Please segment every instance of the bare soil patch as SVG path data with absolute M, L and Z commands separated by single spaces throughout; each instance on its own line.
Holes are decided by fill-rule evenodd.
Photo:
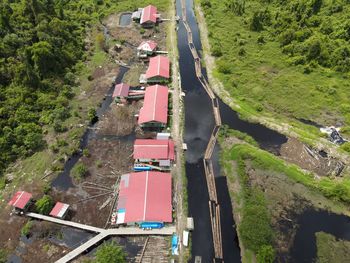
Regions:
M 280 151 L 281 157 L 288 162 L 296 164 L 302 168 L 315 173 L 320 176 L 336 175 L 341 164 L 337 159 L 328 157 L 323 157 L 316 151 L 306 146 L 301 142 L 293 138 L 289 138 L 287 143 L 283 144 Z
M 126 105 L 117 105 L 113 102 L 109 109 L 103 116 L 101 116 L 96 128 L 97 129 L 96 133 L 103 136 L 108 135 L 112 135 L 121 136 L 130 134 L 134 129 L 136 124 L 136 120 L 135 116 L 139 111 L 142 105 L 142 101 L 135 101 L 130 104 Z

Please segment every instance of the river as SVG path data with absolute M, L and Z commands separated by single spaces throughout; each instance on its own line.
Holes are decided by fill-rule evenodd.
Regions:
M 213 129 L 215 125 L 210 99 L 202 86 L 196 77 L 194 61 L 187 42 L 187 33 L 182 22 L 180 20 L 178 31 L 178 40 L 179 60 L 182 89 L 186 95 L 184 99 L 185 113 L 185 128 L 184 139 L 188 147 L 186 154 L 186 173 L 188 180 L 188 200 L 189 216 L 194 217 L 195 228 L 192 234 L 192 258 L 190 262 L 194 262 L 195 256 L 200 256 L 203 262 L 212 262 L 214 253 L 208 203 L 209 199 L 203 164 L 203 156 Z M 296 235 L 294 244 L 288 256 L 290 262 L 312 262 L 316 256 L 316 246 L 315 233 L 322 230 L 339 238 L 350 239 L 350 228 L 349 217 L 313 209 L 309 209 L 295 218 L 299 226 Z M 224 262 L 240 262 L 240 251 L 232 213 L 232 208 L 227 185 L 226 178 L 220 174 L 219 158 L 220 148 L 216 146 L 212 160 L 215 169 L 218 198 L 221 208 L 221 221 Z M 287 142 L 287 137 L 262 125 L 250 123 L 239 118 L 238 114 L 219 99 L 222 122 L 232 128 L 248 134 L 258 142 L 261 148 L 278 155 L 281 145 Z M 186 0 L 187 20 L 193 34 L 193 41 L 197 51 L 202 50 L 198 27 L 194 13 L 192 0 Z M 177 15 L 182 18 L 181 0 L 176 0 Z M 206 76 L 205 68 L 202 74 Z

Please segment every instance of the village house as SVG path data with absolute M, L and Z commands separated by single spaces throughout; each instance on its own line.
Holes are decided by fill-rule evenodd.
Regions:
M 140 58 L 146 58 L 149 56 L 154 55 L 157 49 L 157 44 L 155 41 L 149 40 L 148 41 L 144 41 L 138 46 L 137 51 L 137 56 Z
M 113 93 L 112 98 L 114 98 L 116 103 L 123 102 L 124 102 L 128 99 L 129 95 L 130 86 L 129 85 L 124 83 L 120 83 L 120 84 L 115 85 L 115 88 Z
M 18 213 L 22 213 L 27 211 L 29 207 L 32 202 L 32 194 L 24 191 L 19 191 L 15 193 L 15 194 L 9 202 L 8 204 L 14 207 L 15 212 Z
M 69 205 L 64 203 L 58 202 L 57 202 L 49 214 L 49 215 L 60 219 L 64 219 L 66 216 L 69 210 Z
M 117 104 L 121 103 L 126 104 L 128 100 L 133 100 L 142 99 L 144 96 L 145 92 L 145 88 L 143 87 L 137 87 L 133 88 L 129 86 L 130 85 L 123 83 L 121 83 L 116 85 L 113 93 L 112 96 Z
M 149 167 L 158 167 L 164 170 L 169 170 L 175 158 L 175 150 L 174 143 L 172 139 L 136 139 L 134 143 L 133 157 L 135 161 L 135 165 L 144 164 L 149 165 Z
M 140 77 L 140 83 L 165 83 L 169 81 L 170 75 L 170 62 L 168 58 L 169 57 L 157 55 L 159 56 L 151 57 L 150 60 L 149 65 L 146 74 L 142 74 Z
M 150 28 L 155 26 L 160 16 L 157 12 L 157 8 L 154 6 L 151 5 L 144 7 L 141 13 L 140 23 L 142 27 L 146 28 Z
M 171 174 L 169 173 L 156 172 L 152 171 L 143 172 L 131 173 L 122 175 L 120 182 L 119 189 L 116 224 L 126 224 L 130 225 L 137 224 L 141 224 L 146 222 L 159 223 L 172 223 L 172 197 Z
M 166 127 L 168 120 L 168 87 L 159 85 L 154 85 L 146 88 L 144 100 L 144 104 L 140 110 L 138 118 L 138 124 L 143 128 L 159 129 L 163 129 Z

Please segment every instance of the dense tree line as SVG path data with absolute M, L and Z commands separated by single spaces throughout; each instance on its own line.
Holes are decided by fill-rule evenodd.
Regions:
M 242 0 L 225 0 L 226 12 L 231 12 L 247 20 L 251 31 L 268 32 L 271 37 L 278 39 L 282 48 L 283 52 L 291 57 L 290 62 L 296 65 L 301 64 L 306 65 L 309 70 L 318 65 L 327 68 L 331 68 L 337 71 L 344 72 L 350 72 L 350 1 L 348 0 L 267 0 L 250 1 Z M 255 11 L 247 13 L 245 11 L 248 3 L 255 4 Z M 210 0 L 202 0 L 202 6 L 207 10 L 212 4 Z
M 83 58 L 84 50 L 84 40 L 86 28 L 95 15 L 103 1 L 89 0 L 77 0 L 73 1 L 67 0 L 3 0 L 0 4 L 0 135 L 0 175 L 9 163 L 20 157 L 24 157 L 45 146 L 42 133 L 43 125 L 50 125 L 58 132 L 63 131 L 62 122 L 70 116 L 69 105 L 69 100 L 73 97 L 72 88 L 75 84 L 75 76 L 74 65 Z

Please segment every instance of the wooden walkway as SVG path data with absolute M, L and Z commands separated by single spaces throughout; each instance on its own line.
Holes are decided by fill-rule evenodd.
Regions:
M 29 217 L 41 220 L 43 220 L 55 223 L 72 227 L 84 230 L 86 231 L 100 233 L 104 231 L 104 229 L 103 228 L 99 228 L 87 225 L 74 222 L 65 220 L 58 219 L 53 217 L 43 215 L 35 213 L 26 213 L 25 215 Z
M 88 249 L 104 239 L 109 236 L 125 236 L 138 235 L 136 236 L 145 235 L 160 235 L 164 236 L 171 235 L 176 232 L 176 226 L 166 226 L 160 229 L 144 230 L 140 228 L 136 227 L 125 227 L 106 229 L 91 226 L 70 221 L 58 219 L 53 217 L 43 215 L 34 213 L 26 213 L 25 215 L 29 217 L 50 222 L 72 227 L 91 232 L 99 233 L 97 235 L 81 245 L 57 261 L 55 263 L 63 263 L 68 262 L 75 258 Z
M 214 262 L 223 262 L 222 238 L 221 233 L 220 208 L 217 198 L 215 180 L 215 176 L 211 159 L 217 140 L 220 128 L 222 124 L 220 113 L 218 98 L 216 96 L 205 77 L 203 76 L 202 71 L 201 58 L 200 58 L 193 42 L 193 35 L 190 27 L 187 22 L 186 9 L 185 0 L 181 0 L 182 10 L 182 21 L 187 32 L 188 45 L 192 54 L 194 60 L 196 76 L 207 93 L 211 100 L 215 122 L 215 126 L 213 130 L 204 155 L 204 166 L 209 196 L 209 207 L 212 229 L 215 257 Z

